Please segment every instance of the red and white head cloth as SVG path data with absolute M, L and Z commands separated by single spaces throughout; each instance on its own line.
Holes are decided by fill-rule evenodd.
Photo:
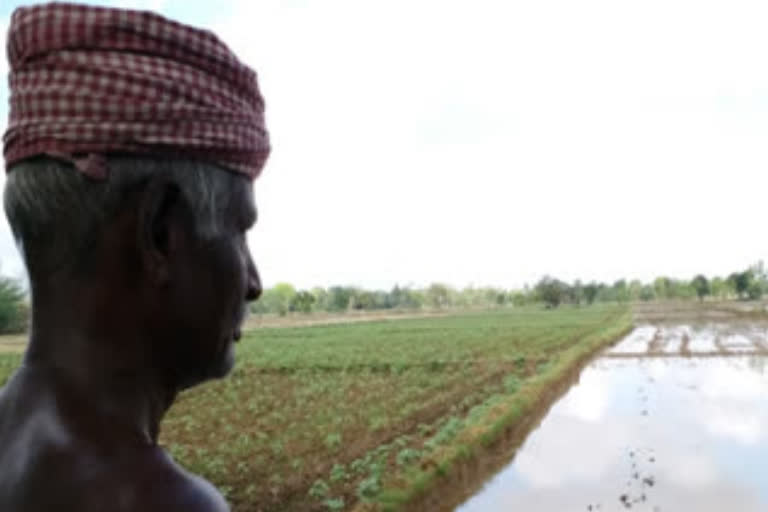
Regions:
M 46 155 L 71 161 L 79 170 L 96 179 L 106 178 L 105 155 L 112 153 L 151 155 L 172 158 L 193 158 L 212 162 L 255 179 L 261 171 L 270 150 L 269 138 L 264 122 L 264 106 L 254 71 L 246 66 L 211 32 L 184 25 L 150 12 L 58 3 L 16 9 L 13 14 L 8 35 L 10 102 L 9 124 L 3 138 L 6 169 L 21 160 L 38 155 Z

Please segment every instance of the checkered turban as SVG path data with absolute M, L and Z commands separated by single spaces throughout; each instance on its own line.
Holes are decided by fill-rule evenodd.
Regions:
M 3 137 L 6 169 L 22 159 L 38 155 L 46 155 L 70 161 L 81 171 L 95 179 L 104 179 L 107 171 L 105 153 L 123 153 L 206 160 L 256 179 L 271 149 L 264 121 L 264 106 L 254 71 L 243 64 L 213 33 L 181 24 L 149 12 L 60 3 L 18 8 L 13 14 L 9 30 L 7 50 L 10 67 L 10 114 L 8 128 Z

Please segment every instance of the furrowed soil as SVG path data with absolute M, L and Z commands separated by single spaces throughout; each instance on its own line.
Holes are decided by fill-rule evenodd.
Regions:
M 632 323 L 626 308 L 601 305 L 557 310 L 509 309 L 458 315 L 298 327 L 262 328 L 247 332 L 237 348 L 237 366 L 230 377 L 203 385 L 182 394 L 162 424 L 161 442 L 182 465 L 212 481 L 224 493 L 236 512 L 246 512 L 397 509 L 422 498 L 435 486 L 434 476 L 447 474 L 459 454 L 474 453 L 479 446 L 531 418 L 536 405 L 547 400 L 546 392 L 597 348 L 610 342 Z M 19 354 L 0 354 L 0 385 L 20 362 Z

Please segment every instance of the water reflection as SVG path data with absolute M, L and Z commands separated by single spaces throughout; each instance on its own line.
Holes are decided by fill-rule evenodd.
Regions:
M 765 329 L 734 331 L 732 326 L 683 327 L 658 329 L 649 325 L 636 330 L 609 352 L 630 357 L 599 358 L 583 371 L 579 382 L 553 408 L 537 430 L 530 435 L 514 460 L 475 496 L 457 510 L 462 512 L 523 510 L 561 512 L 575 510 L 626 510 L 720 512 L 724 510 L 747 512 L 768 510 L 768 361 L 755 337 L 765 341 Z M 655 345 L 667 347 L 669 338 L 687 347 L 690 357 L 662 357 L 648 347 L 659 336 L 666 338 Z M 710 351 L 720 338 L 719 349 L 725 351 L 722 357 L 696 357 L 696 350 Z M 645 356 L 632 358 L 631 354 L 645 352 Z

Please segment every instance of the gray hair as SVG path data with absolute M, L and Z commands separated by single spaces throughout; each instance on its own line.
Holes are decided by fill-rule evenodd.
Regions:
M 222 232 L 224 227 L 221 221 L 235 182 L 240 177 L 213 164 L 191 160 L 173 160 L 138 157 L 110 157 L 108 161 L 109 177 L 103 181 L 96 181 L 75 170 L 71 164 L 54 159 L 40 157 L 18 163 L 9 170 L 4 196 L 5 212 L 30 274 L 76 268 L 86 249 L 93 246 L 105 226 L 117 213 L 129 193 L 151 177 L 160 176 L 178 187 L 181 195 L 193 213 L 200 237 L 211 238 Z

